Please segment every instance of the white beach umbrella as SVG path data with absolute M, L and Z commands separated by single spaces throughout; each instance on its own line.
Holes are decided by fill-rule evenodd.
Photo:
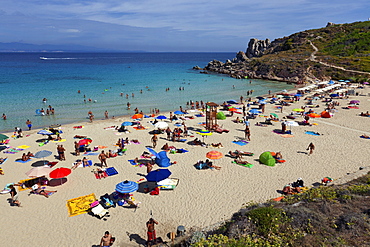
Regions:
M 162 122 L 157 122 L 154 126 L 155 128 L 162 129 L 166 129 L 168 127 L 168 123 L 164 122 L 160 121 Z

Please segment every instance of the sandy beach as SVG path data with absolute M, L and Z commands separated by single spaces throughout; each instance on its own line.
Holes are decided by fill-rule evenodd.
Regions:
M 196 117 L 185 121 L 193 137 L 188 137 L 186 142 L 167 142 L 165 134 L 159 135 L 158 146 L 154 149 L 159 152 L 164 143 L 190 151 L 185 153 L 167 154 L 171 161 L 176 163 L 168 168 L 172 173 L 171 178 L 179 178 L 179 185 L 173 190 L 162 190 L 159 195 L 154 196 L 141 192 L 133 192 L 135 199 L 141 203 L 138 209 L 122 207 L 109 208 L 110 217 L 106 221 L 98 219 L 88 214 L 69 217 L 66 205 L 66 200 L 94 193 L 98 198 L 105 194 L 114 192 L 116 184 L 125 180 L 138 181 L 146 174 L 146 167 L 133 166 L 127 161 L 141 155 L 151 143 L 151 136 L 148 132 L 155 129 L 150 122 L 153 118 L 144 118 L 141 122 L 147 130 L 137 130 L 129 126 L 130 133 L 119 133 L 114 129 L 103 129 L 110 126 L 120 126 L 123 121 L 133 121 L 127 117 L 66 125 L 61 126 L 63 142 L 59 143 L 50 142 L 40 148 L 35 141 L 43 137 L 37 134 L 38 130 L 24 131 L 25 138 L 11 139 L 8 145 L 14 147 L 25 145 L 30 147 L 16 154 L 0 153 L 0 157 L 10 159 L 1 165 L 5 174 L 0 177 L 3 186 L 9 183 L 29 178 L 25 174 L 39 158 L 26 163 L 19 163 L 14 160 L 21 158 L 23 152 L 52 151 L 54 155 L 44 158 L 49 161 L 57 161 L 56 144 L 63 144 L 66 149 L 66 161 L 60 161 L 53 168 L 65 167 L 71 168 L 73 162 L 85 156 L 73 156 L 75 135 L 87 136 L 93 140 L 92 146 L 106 146 L 105 151 L 118 149 L 115 144 L 119 138 L 138 139 L 140 144 L 128 144 L 126 155 L 107 159 L 108 167 L 115 167 L 119 174 L 98 180 L 91 171 L 98 167 L 77 168 L 67 177 L 68 181 L 61 185 L 46 188 L 59 191 L 48 198 L 38 195 L 29 195 L 29 190 L 19 192 L 20 208 L 8 204 L 9 194 L 0 195 L 1 200 L 0 207 L 2 214 L 3 235 L 9 238 L 11 246 L 94 246 L 99 244 L 101 238 L 107 229 L 117 238 L 114 246 L 138 246 L 146 243 L 146 222 L 152 214 L 159 223 L 156 227 L 158 236 L 169 242 L 168 233 L 176 232 L 177 226 L 184 225 L 187 230 L 204 228 L 228 219 L 246 203 L 253 201 L 258 202 L 281 196 L 278 191 L 286 184 L 302 177 L 308 188 L 328 175 L 336 181 L 346 182 L 346 178 L 359 176 L 368 170 L 368 155 L 369 139 L 359 138 L 363 134 L 370 135 L 370 117 L 358 116 L 362 112 L 370 111 L 370 86 L 357 90 L 359 96 L 351 96 L 347 99 L 334 99 L 341 104 L 332 118 L 310 119 L 310 123 L 317 123 L 317 125 L 291 127 L 293 137 L 285 138 L 273 131 L 281 129 L 281 121 L 265 127 L 258 126 L 254 123 L 266 121 L 262 115 L 250 121 L 251 141 L 242 147 L 231 142 L 244 137 L 244 125 L 235 123 L 232 120 L 243 115 L 237 114 L 224 120 L 218 120 L 218 124 L 230 133 L 214 133 L 204 139 L 207 144 L 222 142 L 223 148 L 204 147 L 191 145 L 187 142 L 202 137 L 195 133 L 205 127 L 198 123 L 205 122 L 205 117 Z M 196 170 L 193 165 L 199 160 L 205 160 L 206 153 L 213 150 L 223 153 L 224 157 L 214 161 L 214 165 L 221 166 L 221 170 Z M 281 152 L 286 162 L 272 167 L 260 164 L 258 160 L 259 155 L 266 151 Z M 232 158 L 225 156 L 228 152 L 236 150 L 254 152 L 254 156 L 244 158 L 255 166 L 249 168 L 232 163 Z M 291 113 L 293 108 L 300 108 L 305 102 L 302 97 L 300 101 L 283 108 L 283 113 L 273 104 L 266 104 L 265 115 L 276 113 L 281 118 Z M 359 109 L 341 109 L 349 104 L 349 100 L 360 100 Z M 325 102 L 317 100 L 318 108 L 313 108 L 318 114 L 325 109 Z M 308 157 L 306 149 L 311 141 L 316 147 L 312 155 Z M 86 156 L 95 163 L 99 163 L 98 156 Z M 305 134 L 305 131 L 313 131 L 322 134 L 318 136 Z M 169 120 L 164 120 L 173 130 L 174 126 Z M 85 125 L 80 129 L 73 129 L 78 125 Z M 296 121 L 303 121 L 302 117 L 298 116 Z M 358 167 L 365 167 L 360 173 Z M 13 133 L 3 133 L 9 136 Z M 169 117 L 168 113 L 162 114 Z

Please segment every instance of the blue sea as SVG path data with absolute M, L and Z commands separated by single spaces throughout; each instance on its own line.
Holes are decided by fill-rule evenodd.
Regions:
M 238 100 L 242 94 L 245 98 L 247 90 L 254 90 L 253 96 L 265 94 L 270 90 L 274 92 L 294 87 L 282 82 L 258 80 L 252 80 L 251 84 L 249 79 L 237 80 L 224 75 L 210 74 L 203 74 L 191 69 L 195 66 L 205 67 L 209 61 L 216 59 L 224 62 L 235 57 L 235 53 L 66 53 L 59 53 L 0 53 L 0 86 L 1 98 L 0 115 L 4 113 L 8 116 L 6 121 L 0 120 L 0 132 L 15 130 L 15 126 L 27 129 L 25 122 L 29 118 L 35 127 L 43 127 L 58 123 L 60 124 L 86 122 L 87 112 L 91 110 L 97 119 L 103 118 L 107 109 L 110 117 L 114 116 L 131 115 L 136 107 L 148 115 L 155 107 L 162 111 L 178 110 L 180 105 L 186 109 L 186 101 L 213 101 L 217 103 L 232 99 Z M 42 108 L 46 109 L 50 104 L 55 110 L 55 116 L 42 116 L 36 115 L 35 111 Z M 127 102 L 131 103 L 131 109 L 127 111 Z M 43 97 L 47 99 L 46 103 L 42 102 Z M 130 95 L 127 100 L 126 94 Z

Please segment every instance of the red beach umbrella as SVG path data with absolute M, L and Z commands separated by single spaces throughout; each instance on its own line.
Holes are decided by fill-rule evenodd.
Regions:
M 86 145 L 90 145 L 88 144 L 92 143 L 92 139 L 86 138 L 87 139 L 83 139 L 78 142 L 79 144 L 79 145 L 83 146 Z
M 63 168 L 58 168 L 54 170 L 51 173 L 50 171 L 49 177 L 52 178 L 56 179 L 63 178 L 67 176 L 71 173 L 71 169 L 62 167 Z

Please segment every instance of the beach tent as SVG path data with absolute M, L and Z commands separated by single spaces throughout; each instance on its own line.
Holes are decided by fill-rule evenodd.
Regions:
M 329 112 L 325 111 L 321 112 L 321 117 L 324 118 L 331 118 L 331 116 Z
M 259 158 L 259 161 L 264 164 L 270 166 L 275 166 L 276 162 L 276 161 L 273 157 L 270 152 L 267 151 L 267 152 L 262 153 Z
M 223 112 L 219 112 L 216 114 L 216 118 L 222 120 L 226 119 L 226 117 L 224 113 Z
M 167 155 L 167 153 L 166 151 L 162 151 L 158 153 L 154 150 L 150 148 L 147 148 L 150 152 L 151 153 L 156 156 L 155 161 L 155 163 L 160 167 L 169 167 L 171 164 L 170 160 Z

